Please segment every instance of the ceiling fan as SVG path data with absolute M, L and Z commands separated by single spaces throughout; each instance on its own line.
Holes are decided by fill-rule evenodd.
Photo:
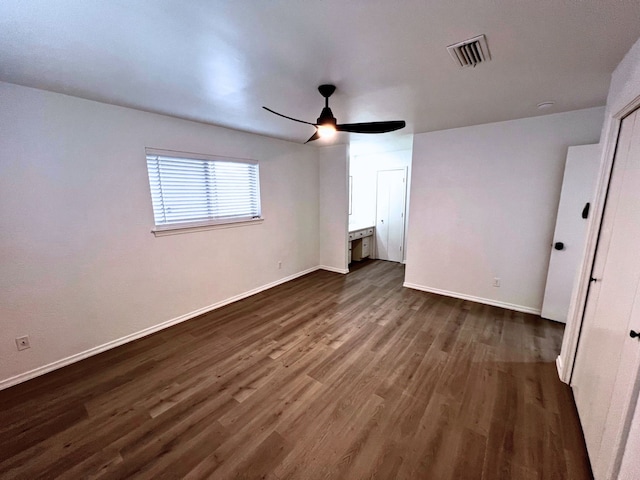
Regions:
M 263 106 L 264 109 L 274 114 L 297 122 L 311 125 L 315 127 L 316 131 L 305 143 L 311 142 L 321 137 L 333 135 L 336 131 L 345 132 L 374 134 L 391 132 L 406 127 L 406 121 L 391 121 L 371 122 L 344 124 L 338 124 L 337 121 L 328 105 L 329 97 L 333 94 L 336 89 L 335 85 L 326 84 L 318 86 L 318 90 L 325 99 L 325 106 L 317 119 L 316 123 L 309 122 L 297 119 L 281 114 Z

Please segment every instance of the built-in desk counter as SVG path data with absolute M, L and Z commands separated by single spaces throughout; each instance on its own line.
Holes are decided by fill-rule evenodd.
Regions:
M 350 226 L 348 236 L 349 253 L 348 258 L 350 263 L 353 261 L 359 261 L 371 255 L 373 244 L 374 226 Z

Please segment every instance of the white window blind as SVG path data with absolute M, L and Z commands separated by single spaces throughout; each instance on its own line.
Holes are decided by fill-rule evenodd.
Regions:
M 161 230 L 176 228 L 248 221 L 258 219 L 261 215 L 258 162 L 251 160 L 231 159 L 175 152 L 168 152 L 146 149 L 146 157 L 156 229 Z

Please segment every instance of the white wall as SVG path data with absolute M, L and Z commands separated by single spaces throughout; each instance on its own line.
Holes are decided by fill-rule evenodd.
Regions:
M 414 135 L 412 171 L 410 221 L 407 246 L 407 266 L 405 284 L 411 287 L 524 311 L 540 313 L 565 160 L 568 146 L 598 143 L 604 112 L 603 107 Z M 497 288 L 491 285 L 495 276 L 501 278 L 501 286 Z
M 0 82 L 0 386 L 8 386 L 7 379 L 70 357 L 283 279 L 318 266 L 319 208 L 318 149 L 283 141 L 18 86 Z M 150 231 L 154 225 L 144 151 L 148 147 L 247 158 L 259 160 L 264 223 L 156 238 Z M 13 338 L 29 334 L 32 348 L 18 353 Z
M 319 198 L 320 205 L 319 209 L 320 261 L 322 268 L 340 273 L 348 273 L 348 251 L 347 247 L 348 223 L 348 147 L 344 145 L 320 147 L 318 164 L 319 168 Z

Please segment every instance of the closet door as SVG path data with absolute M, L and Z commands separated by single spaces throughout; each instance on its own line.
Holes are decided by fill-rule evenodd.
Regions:
M 396 170 L 384 170 L 378 171 L 377 182 L 376 219 L 376 239 L 377 251 L 376 258 L 389 261 L 402 262 L 404 255 L 403 247 L 404 243 L 406 184 L 406 170 L 401 168 Z
M 593 270 L 593 278 L 586 306 L 582 333 L 578 347 L 572 385 L 590 459 L 596 480 L 611 478 L 619 460 L 618 455 L 629 420 L 628 415 L 640 359 L 640 342 L 629 335 L 631 330 L 640 331 L 640 200 L 640 114 L 637 110 L 622 122 Z

